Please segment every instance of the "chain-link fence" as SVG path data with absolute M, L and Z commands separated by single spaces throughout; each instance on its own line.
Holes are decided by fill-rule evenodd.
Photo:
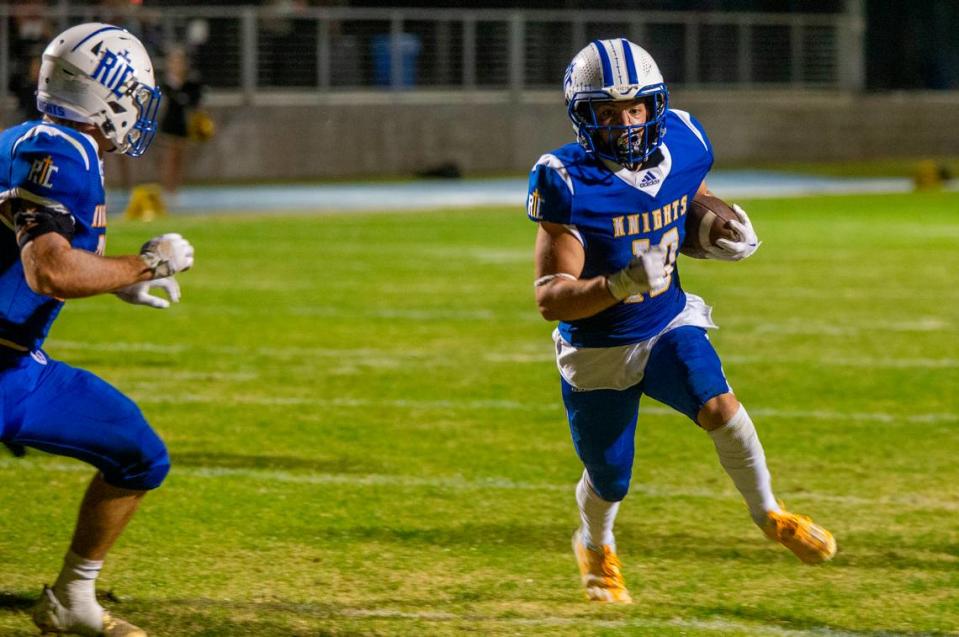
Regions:
M 204 82 L 214 89 L 235 93 L 251 100 L 266 92 L 321 91 L 376 91 L 440 89 L 449 91 L 502 90 L 516 92 L 560 87 L 566 63 L 592 39 L 626 36 L 650 50 L 670 86 L 732 88 L 771 87 L 861 89 L 863 83 L 862 16 L 854 14 L 789 14 L 615 11 L 611 12 L 549 11 L 309 8 L 293 11 L 259 7 L 142 9 L 117 15 L 105 15 L 94 8 L 77 9 L 64 6 L 44 11 L 46 37 L 77 22 L 99 20 L 119 23 L 139 35 L 156 57 L 173 46 L 186 46 Z M 0 39 L 8 45 L 0 47 L 0 91 L 6 91 L 14 75 L 23 71 L 25 50 L 22 46 L 24 17 L 16 4 L 0 4 Z

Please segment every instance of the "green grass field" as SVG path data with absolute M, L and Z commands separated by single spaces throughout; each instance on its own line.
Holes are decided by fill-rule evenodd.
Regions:
M 95 371 L 135 398 L 170 447 L 174 467 L 164 487 L 148 497 L 106 564 L 100 583 L 114 610 L 157 635 L 785 635 L 858 636 L 959 634 L 959 288 L 959 193 L 745 201 L 764 245 L 754 258 L 739 264 L 681 260 L 684 287 L 708 300 L 722 329 L 712 334 L 731 383 L 758 423 L 779 497 L 836 533 L 841 551 L 832 563 L 811 569 L 763 538 L 722 470 L 707 436 L 682 417 L 647 399 L 641 411 L 633 489 L 621 510 L 616 535 L 635 605 L 613 608 L 584 602 L 568 541 L 577 521 L 573 490 L 580 473 L 560 403 L 549 325 L 537 315 L 532 295 L 532 226 L 520 210 L 481 210 L 382 215 L 188 217 L 151 224 L 112 223 L 109 252 L 133 251 L 147 236 L 177 228 L 197 245 L 196 268 L 182 277 L 184 303 L 166 312 L 124 305 L 112 297 L 70 302 L 46 343 L 49 355 Z M 27 613 L 42 584 L 55 578 L 90 469 L 71 460 L 33 453 L 23 460 L 0 457 L 0 635 L 35 635 Z

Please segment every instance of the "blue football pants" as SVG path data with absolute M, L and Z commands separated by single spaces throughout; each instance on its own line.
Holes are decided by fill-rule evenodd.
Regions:
M 0 441 L 14 445 L 28 446 L 54 454 L 72 457 L 88 463 L 99 469 L 107 483 L 117 487 L 134 490 L 149 490 L 160 486 L 169 471 L 170 463 L 165 445 L 148 424 L 135 403 L 109 384 L 93 374 L 58 361 L 46 359 L 40 351 L 19 359 L 0 371 Z
M 717 355 L 706 335 L 705 329 L 693 326 L 683 326 L 665 333 L 652 349 L 646 366 L 643 381 L 625 390 L 577 390 L 561 378 L 562 392 L 575 450 L 587 469 L 593 488 L 605 500 L 613 502 L 622 500 L 628 492 L 635 450 L 634 442 L 640 398 L 645 394 L 677 410 L 696 422 L 697 415 L 707 401 L 730 390 Z

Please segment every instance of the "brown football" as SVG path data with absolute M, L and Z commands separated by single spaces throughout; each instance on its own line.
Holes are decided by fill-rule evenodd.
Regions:
M 717 197 L 710 195 L 696 195 L 686 215 L 685 224 L 685 238 L 680 250 L 682 254 L 695 258 L 703 259 L 707 256 L 704 248 L 708 246 L 715 246 L 718 239 L 724 238 L 735 239 L 737 234 L 729 224 L 729 220 L 738 220 L 734 210 L 725 202 Z

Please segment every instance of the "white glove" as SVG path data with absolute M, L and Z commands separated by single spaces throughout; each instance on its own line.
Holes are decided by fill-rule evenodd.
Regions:
M 178 303 L 180 299 L 180 288 L 174 276 L 164 278 L 136 283 L 117 290 L 113 293 L 120 299 L 131 304 L 143 305 L 159 309 L 168 309 L 171 303 Z M 150 294 L 150 288 L 159 288 L 165 291 L 170 300 Z
M 745 211 L 737 204 L 733 204 L 732 208 L 740 221 L 730 220 L 729 224 L 733 229 L 736 236 L 734 241 L 726 238 L 718 239 L 715 246 L 706 247 L 707 258 L 730 261 L 736 261 L 744 259 L 752 255 L 761 244 Z
M 665 286 L 672 272 L 672 268 L 666 264 L 667 252 L 663 247 L 657 245 L 634 257 L 625 268 L 607 277 L 607 286 L 613 297 L 619 300 Z
M 154 279 L 165 278 L 188 269 L 193 265 L 194 257 L 194 250 L 192 245 L 178 233 L 168 233 L 150 240 L 143 245 L 140 251 L 140 257 L 153 274 Z

